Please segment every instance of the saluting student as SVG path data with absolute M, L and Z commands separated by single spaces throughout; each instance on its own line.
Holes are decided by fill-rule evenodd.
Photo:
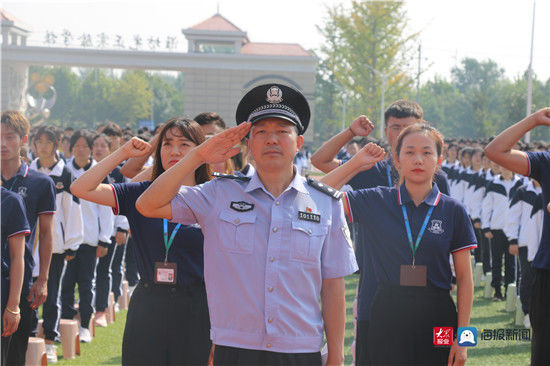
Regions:
M 509 214 L 511 198 L 512 194 L 521 186 L 522 181 L 519 177 L 509 170 L 501 167 L 501 174 L 495 177 L 491 183 L 487 186 L 486 195 L 482 203 L 482 219 L 481 217 L 482 230 L 486 238 L 491 239 L 492 277 L 492 281 L 491 285 L 494 289 L 494 295 L 493 300 L 498 301 L 502 301 L 504 297 L 502 293 L 502 263 L 504 259 L 505 272 L 504 283 L 506 293 L 508 284 L 515 282 L 515 258 L 508 252 L 509 243 L 504 231 L 507 215 Z
M 550 197 L 550 151 L 524 152 L 514 149 L 515 144 L 519 141 L 522 136 L 537 126 L 550 126 L 550 108 L 543 108 L 510 127 L 497 136 L 485 149 L 486 155 L 492 160 L 504 167 L 522 175 L 531 177 L 541 183 L 544 201 L 543 207 L 547 207 Z M 543 230 L 539 248 L 533 260 L 533 266 L 535 274 L 529 314 L 533 333 L 531 344 L 531 365 L 546 365 L 550 364 L 550 309 L 550 215 L 547 209 L 544 213 Z
M 205 235 L 205 275 L 212 327 L 211 336 L 215 346 L 214 365 L 320 365 L 324 329 L 328 345 L 328 364 L 342 364 L 344 360 L 343 346 L 345 326 L 345 288 L 344 277 L 356 271 L 357 267 L 338 192 L 300 175 L 293 164 L 294 156 L 303 144 L 303 134 L 309 122 L 310 112 L 306 98 L 298 91 L 278 83 L 256 86 L 243 97 L 237 108 L 236 119 L 242 124 L 215 135 L 191 151 L 173 167 L 162 174 L 136 202 L 137 209 L 145 215 L 166 218 L 182 224 L 200 223 Z M 204 164 L 224 161 L 239 152 L 234 146 L 250 132 L 247 143 L 257 168 L 252 178 L 231 175 L 219 177 L 199 186 L 181 186 L 195 169 Z
M 57 362 L 57 351 L 53 341 L 60 335 L 57 331 L 60 307 L 58 301 L 61 282 L 66 260 L 73 259 L 83 239 L 83 224 L 79 199 L 71 194 L 69 189 L 72 182 L 72 175 L 64 160 L 60 159 L 56 152 L 59 141 L 57 134 L 54 128 L 50 126 L 43 126 L 37 131 L 35 141 L 38 158 L 31 163 L 30 168 L 46 174 L 54 181 L 56 190 L 56 204 L 57 210 L 54 216 L 54 223 L 52 255 L 49 272 L 48 283 L 48 296 L 44 304 L 42 315 L 44 320 L 43 324 L 46 346 L 46 353 L 49 362 Z
M 110 244 L 110 238 L 113 226 L 113 214 L 109 208 L 86 200 L 80 200 L 83 223 L 83 239 L 76 253 L 75 258 L 68 262 L 62 282 L 61 295 L 62 310 L 61 317 L 65 319 L 73 319 L 77 312 L 74 306 L 75 300 L 74 291 L 77 283 L 78 285 L 80 322 L 79 334 L 81 342 L 91 342 L 91 335 L 89 329 L 89 322 L 94 310 L 93 302 L 94 296 L 94 283 L 97 258 L 105 255 Z M 78 130 L 71 136 L 71 151 L 74 157 L 68 164 L 72 174 L 76 179 L 97 163 L 91 158 L 92 145 L 94 134 L 85 130 Z
M 463 364 L 467 357 L 466 348 L 457 346 L 456 340 L 450 349 L 433 347 L 433 328 L 437 326 L 462 327 L 469 325 L 473 296 L 473 284 L 469 251 L 477 246 L 471 222 L 462 204 L 440 192 L 437 185 L 433 183 L 434 175 L 441 163 L 443 142 L 441 133 L 426 124 L 415 124 L 402 131 L 398 138 L 394 154 L 395 163 L 400 175 L 400 185 L 396 187 L 381 187 L 344 193 L 344 208 L 349 221 L 359 223 L 365 237 L 364 244 L 372 247 L 372 258 L 362 266 L 373 266 L 378 286 L 373 302 L 366 346 L 369 354 L 366 364 Z M 348 162 L 321 179 L 324 183 L 338 188 L 359 171 L 369 169 L 380 157 L 377 145 L 369 144 Z M 448 254 L 452 254 L 457 280 L 458 314 L 450 293 L 452 276 Z
M 177 225 L 161 219 L 151 219 L 140 214 L 135 207 L 136 200 L 159 175 L 173 166 L 193 148 L 204 141 L 204 135 L 197 123 L 184 119 L 171 119 L 163 126 L 159 134 L 152 174 L 151 181 L 106 184 L 102 182 L 108 174 L 122 162 L 130 158 L 148 155 L 152 149 L 149 144 L 135 137 L 100 162 L 73 183 L 71 189 L 74 194 L 89 201 L 112 207 L 115 213 L 125 215 L 130 223 L 138 269 L 141 279 L 132 295 L 123 340 L 122 365 L 150 365 L 157 364 L 180 365 L 206 365 L 211 347 L 209 336 L 210 326 L 203 271 L 203 234 L 199 225 Z M 204 183 L 210 179 L 208 166 L 202 165 L 183 184 L 191 186 Z

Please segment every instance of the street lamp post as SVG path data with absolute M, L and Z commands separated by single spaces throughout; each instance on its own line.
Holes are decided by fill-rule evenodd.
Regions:
M 384 73 L 378 70 L 367 64 L 364 65 L 381 77 L 382 81 L 382 82 L 381 104 L 380 108 L 379 129 L 379 138 L 382 139 L 384 135 L 384 117 L 385 95 L 385 91 L 386 87 L 387 79 L 389 75 L 388 73 Z

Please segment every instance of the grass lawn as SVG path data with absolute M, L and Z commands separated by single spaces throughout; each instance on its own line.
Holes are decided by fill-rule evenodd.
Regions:
M 96 336 L 91 344 L 81 344 L 81 355 L 73 360 L 63 360 L 61 347 L 58 348 L 59 365 L 102 365 L 121 364 L 122 335 L 126 318 L 126 311 L 117 312 L 116 322 L 105 328 L 96 327 Z M 530 343 L 525 341 L 486 341 L 478 339 L 478 345 L 469 349 L 467 365 L 528 365 L 530 361 Z M 505 302 L 494 302 L 490 300 L 483 299 L 483 288 L 477 288 L 475 292 L 471 324 L 478 329 L 516 328 L 514 324 L 514 313 L 505 312 Z M 351 365 L 351 344 L 353 340 L 353 330 L 352 305 L 359 276 L 353 275 L 346 278 L 346 293 L 347 313 L 345 347 L 346 355 L 345 365 Z

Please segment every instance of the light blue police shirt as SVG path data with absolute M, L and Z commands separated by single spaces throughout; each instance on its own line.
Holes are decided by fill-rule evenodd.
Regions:
M 309 185 L 304 177 L 296 173 L 288 188 L 277 198 L 268 193 L 256 172 L 250 180 L 221 178 L 193 187 L 183 187 L 171 202 L 173 221 L 184 224 L 200 224 L 204 234 L 205 279 L 211 323 L 211 338 L 214 344 L 249 349 L 291 353 L 318 352 L 322 346 L 324 329 L 319 301 L 323 279 L 339 278 L 353 273 L 358 269 L 341 202 Z

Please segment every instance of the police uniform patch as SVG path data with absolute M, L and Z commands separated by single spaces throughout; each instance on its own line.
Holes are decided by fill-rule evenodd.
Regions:
M 245 212 L 250 211 L 254 208 L 254 204 L 249 203 L 242 201 L 237 202 L 233 201 L 232 201 L 230 205 L 230 208 L 236 211 L 241 212 Z
M 321 217 L 319 214 L 317 214 L 309 212 L 298 211 L 298 219 L 312 222 L 319 223 L 320 223 Z
M 351 248 L 353 248 L 350 231 L 349 230 L 348 226 L 345 224 L 341 226 L 341 229 L 348 244 Z
M 326 185 L 319 181 L 309 177 L 308 176 L 307 181 L 308 185 L 330 196 L 335 199 L 339 199 L 342 197 L 343 193 L 333 188 Z
M 212 172 L 212 176 L 218 178 L 231 179 L 235 180 L 250 181 L 251 177 L 233 175 L 229 174 L 225 174 L 216 172 Z

